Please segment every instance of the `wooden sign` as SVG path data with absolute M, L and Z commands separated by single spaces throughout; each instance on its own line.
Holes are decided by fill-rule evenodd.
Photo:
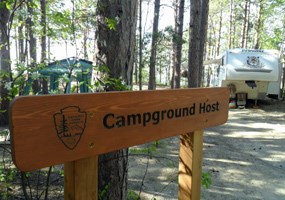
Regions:
M 227 88 L 206 88 L 202 89 L 163 90 L 155 91 L 118 92 L 83 94 L 50 95 L 46 96 L 22 96 L 15 99 L 10 106 L 10 124 L 13 160 L 16 166 L 23 171 L 29 171 L 57 164 L 81 159 L 144 143 L 190 132 L 225 123 L 228 117 L 228 106 L 229 92 Z

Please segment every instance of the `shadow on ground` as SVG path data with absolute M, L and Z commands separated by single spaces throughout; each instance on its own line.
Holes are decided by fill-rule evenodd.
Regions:
M 204 136 L 203 155 L 203 172 L 209 173 L 212 180 L 212 184 L 208 189 L 202 188 L 201 199 L 208 200 L 219 200 L 223 199 L 230 200 L 278 200 L 285 199 L 285 102 L 274 102 L 260 105 L 258 109 L 235 109 L 230 111 L 228 122 L 223 125 L 205 130 Z M 140 195 L 141 199 L 167 199 L 171 200 L 177 199 L 178 187 L 177 182 L 179 143 L 178 137 L 173 137 L 161 141 L 150 159 L 142 153 L 138 157 L 131 154 L 130 159 L 129 177 L 130 189 Z M 141 146 L 138 148 L 143 148 L 146 146 Z

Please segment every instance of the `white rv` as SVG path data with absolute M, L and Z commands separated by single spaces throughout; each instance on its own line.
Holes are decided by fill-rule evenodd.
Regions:
M 267 96 L 273 98 L 279 98 L 280 96 L 281 77 L 282 71 L 281 65 L 279 61 L 279 52 L 275 50 L 242 49 L 230 49 L 225 52 L 222 58 L 219 66 L 213 72 L 211 79 L 211 86 L 226 86 L 234 88 L 234 94 L 242 93 L 246 93 L 248 99 L 263 99 Z

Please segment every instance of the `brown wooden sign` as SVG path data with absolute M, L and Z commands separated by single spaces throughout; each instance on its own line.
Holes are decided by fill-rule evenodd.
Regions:
M 228 106 L 229 92 L 227 88 L 206 88 L 202 89 L 192 89 L 170 90 L 127 92 L 119 92 L 84 94 L 75 94 L 40 96 L 22 96 L 17 98 L 11 103 L 10 110 L 10 124 L 13 158 L 16 165 L 20 170 L 29 171 L 57 164 L 89 157 L 136 145 L 205 128 L 225 123 L 228 118 Z

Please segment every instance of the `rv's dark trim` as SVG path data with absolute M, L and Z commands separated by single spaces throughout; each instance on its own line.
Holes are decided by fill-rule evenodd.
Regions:
M 257 69 L 249 68 L 251 69 L 243 68 L 235 68 L 235 71 L 240 72 L 258 72 L 269 73 L 273 71 L 270 69 Z

